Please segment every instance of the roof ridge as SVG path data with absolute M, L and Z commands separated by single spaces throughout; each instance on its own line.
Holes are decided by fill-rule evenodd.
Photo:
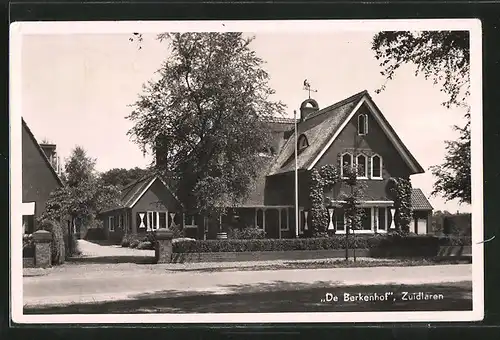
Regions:
M 369 94 L 367 90 L 363 90 L 351 96 L 333 104 L 320 110 L 311 113 L 304 119 L 307 120 L 316 117 L 331 110 L 355 100 L 358 97 L 362 96 L 366 94 Z
M 26 122 L 23 117 L 21 117 L 22 123 L 22 124 L 26 129 L 30 137 L 35 143 L 36 147 L 46 163 L 55 177 L 57 182 L 63 187 L 65 186 L 60 176 L 59 176 L 47 157 L 45 153 L 38 142 L 33 133 Z

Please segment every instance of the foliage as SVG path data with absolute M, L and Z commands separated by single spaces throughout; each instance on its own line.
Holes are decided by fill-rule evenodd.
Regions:
M 379 249 L 385 251 L 393 249 L 400 251 L 404 249 L 418 253 L 423 248 L 434 250 L 435 252 L 440 245 L 470 245 L 470 238 L 440 238 L 430 235 L 403 236 L 397 235 L 384 235 L 376 234 L 374 235 L 359 235 L 355 238 L 346 239 L 344 235 L 334 235 L 330 237 L 318 238 L 267 239 L 260 239 L 244 240 L 238 239 L 216 240 L 200 240 L 178 241 L 173 244 L 173 253 L 180 253 L 232 252 L 265 251 L 324 250 L 337 250 L 346 249 L 346 241 L 350 249 Z
M 66 256 L 66 250 L 64 238 L 64 232 L 63 228 L 60 223 L 52 220 L 39 220 L 38 225 L 39 230 L 45 230 L 50 232 L 52 236 L 51 249 L 51 258 L 52 264 L 57 265 L 64 263 Z
M 331 190 L 335 184 L 339 181 L 340 177 L 337 169 L 332 165 L 325 165 L 318 170 L 313 169 L 310 174 L 310 192 L 312 232 L 313 236 L 325 235 L 329 221 L 329 215 L 326 207 L 332 203 L 328 202 L 325 196 L 325 191 Z
M 158 36 L 158 40 L 170 42 L 170 54 L 158 72 L 158 79 L 147 83 L 137 101 L 132 105 L 133 111 L 128 117 L 134 124 L 129 134 L 145 153 L 150 148 L 156 155 L 157 169 L 168 176 L 169 182 L 188 211 L 216 211 L 218 207 L 235 206 L 247 196 L 254 180 L 262 168 L 264 161 L 258 152 L 268 148 L 271 132 L 265 121 L 271 116 L 283 114 L 284 105 L 280 102 L 274 102 L 269 98 L 275 92 L 268 86 L 269 76 L 262 68 L 263 62 L 249 46 L 253 38 L 245 38 L 241 32 L 215 33 L 166 33 Z
M 32 234 L 24 234 L 23 237 L 23 258 L 34 257 L 34 252 L 35 246 Z
M 443 216 L 443 232 L 445 235 L 462 236 L 471 236 L 471 214 L 457 214 L 449 216 Z
M 455 126 L 455 129 L 460 130 L 460 135 L 457 141 L 446 141 L 446 147 L 447 153 L 442 164 L 431 167 L 432 174 L 437 178 L 431 195 L 441 194 L 445 199 L 450 200 L 456 199 L 461 203 L 471 204 L 471 155 L 470 124 L 468 123 L 464 129 Z
M 95 161 L 86 156 L 85 150 L 80 147 L 76 147 L 73 151 L 69 159 L 66 163 L 65 169 L 66 185 L 53 191 L 46 203 L 46 209 L 40 218 L 43 220 L 56 220 L 63 216 L 69 216 L 78 223 L 87 226 L 95 224 L 98 213 L 105 209 L 119 204 L 120 191 L 114 186 L 106 185 L 96 174 L 94 169 L 95 165 Z
M 142 250 L 154 250 L 154 243 L 153 243 L 150 241 L 142 241 L 137 245 L 137 249 Z
M 412 187 L 410 179 L 400 178 L 390 178 L 388 184 L 388 190 L 391 197 L 394 201 L 395 214 L 394 219 L 395 224 L 397 232 L 409 233 L 409 226 L 412 219 L 411 197 Z
M 471 203 L 471 173 L 470 138 L 470 109 L 467 101 L 469 96 L 470 80 L 470 48 L 468 31 L 429 31 L 416 33 L 412 32 L 401 31 L 397 32 L 381 32 L 374 36 L 372 43 L 372 48 L 376 54 L 376 59 L 381 61 L 382 73 L 388 80 L 393 78 L 397 69 L 403 64 L 412 63 L 417 67 L 416 74 L 423 73 L 426 79 L 432 79 L 434 83 L 441 86 L 441 91 L 449 97 L 443 104 L 448 108 L 452 106 L 467 108 L 466 118 L 467 122 L 464 127 L 453 126 L 461 133 L 457 141 L 446 141 L 447 156 L 442 164 L 431 167 L 431 172 L 437 179 L 434 185 L 433 195 L 441 194 L 447 200 L 458 199 L 460 203 Z
M 416 75 L 423 73 L 424 77 L 441 86 L 441 91 L 448 95 L 449 99 L 444 104 L 447 108 L 453 105 L 464 106 L 469 93 L 470 56 L 469 31 L 428 31 L 420 32 L 398 31 L 385 31 L 375 35 L 372 42 L 372 48 L 376 53 L 375 58 L 380 61 L 380 65 L 383 69 L 382 74 L 389 80 L 393 79 L 396 71 L 403 64 L 413 63 L 416 67 Z
M 134 239 L 130 241 L 129 247 L 132 248 L 137 248 L 138 244 L 139 246 L 140 241 L 138 239 Z
M 129 169 L 119 168 L 114 168 L 100 174 L 100 177 L 105 185 L 115 186 L 120 187 L 124 187 L 146 176 L 150 173 L 150 169 L 142 169 L 138 167 Z
M 253 226 L 251 227 L 246 227 L 241 229 L 235 228 L 230 229 L 229 233 L 228 234 L 228 238 L 233 239 L 264 239 L 266 236 L 265 231 L 262 229 Z
M 345 202 L 342 205 L 346 222 L 346 230 L 355 230 L 360 229 L 363 217 L 364 217 L 364 209 L 361 208 L 360 201 L 363 196 L 366 189 L 366 185 L 364 182 L 357 180 L 357 168 L 354 166 L 344 166 L 343 173 L 344 178 L 342 180 L 349 188 L 349 193 L 342 192 L 339 198 Z
M 173 238 L 181 238 L 185 237 L 184 231 L 181 228 L 181 226 L 174 222 L 173 221 L 169 227 L 169 231 L 170 229 L 173 233 Z

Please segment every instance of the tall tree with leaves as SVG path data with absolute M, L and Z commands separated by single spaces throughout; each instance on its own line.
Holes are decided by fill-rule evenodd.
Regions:
M 168 175 L 185 207 L 190 210 L 212 212 L 221 212 L 218 208 L 236 205 L 246 197 L 265 160 L 258 154 L 269 147 L 270 131 L 265 122 L 271 116 L 284 113 L 284 105 L 271 99 L 274 92 L 268 85 L 269 75 L 262 67 L 264 62 L 249 48 L 253 38 L 247 38 L 241 33 L 167 33 L 159 35 L 158 40 L 169 42 L 170 54 L 158 72 L 158 79 L 147 83 L 128 118 L 135 124 L 129 134 L 145 153 L 150 148 L 161 162 L 157 163 L 157 169 Z
M 95 169 L 95 160 L 87 156 L 86 151 L 81 147 L 77 146 L 73 151 L 65 165 L 65 186 L 59 188 L 52 192 L 46 204 L 46 209 L 40 218 L 42 220 L 49 220 L 56 221 L 62 216 L 68 216 L 80 226 L 88 227 L 95 223 L 97 214 L 104 209 L 119 204 L 119 190 L 114 186 L 105 184 L 97 175 Z
M 150 169 L 144 169 L 137 167 L 129 169 L 119 168 L 114 168 L 99 174 L 104 184 L 111 185 L 119 187 L 123 187 L 140 179 L 144 177 L 150 173 Z
M 465 115 L 467 121 L 464 127 L 453 126 L 459 133 L 459 140 L 446 142 L 447 156 L 442 164 L 431 167 L 431 171 L 437 179 L 434 185 L 433 195 L 441 194 L 447 200 L 457 199 L 462 203 L 471 203 L 470 123 L 470 116 L 469 105 L 467 101 L 470 93 L 470 47 L 468 31 L 426 31 L 422 32 L 394 31 L 376 33 L 373 39 L 372 44 L 376 59 L 380 61 L 381 73 L 388 80 L 392 80 L 401 65 L 413 63 L 416 67 L 415 75 L 423 74 L 426 79 L 432 80 L 434 84 L 439 85 L 448 98 L 443 104 L 447 109 L 454 106 L 468 109 Z M 379 91 L 385 89 L 385 83 Z

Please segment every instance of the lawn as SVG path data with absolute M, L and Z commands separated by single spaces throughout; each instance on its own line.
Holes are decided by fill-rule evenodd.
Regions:
M 259 287 L 242 285 L 229 294 L 215 294 L 208 292 L 186 292 L 174 290 L 167 290 L 153 293 L 139 294 L 128 300 L 107 302 L 25 308 L 24 314 L 79 314 L 152 313 L 254 313 L 291 312 L 349 312 L 372 311 L 459 311 L 472 310 L 472 284 L 469 280 L 464 282 L 418 285 L 383 285 L 330 287 L 328 288 L 305 284 L 292 287 L 286 282 L 261 283 Z

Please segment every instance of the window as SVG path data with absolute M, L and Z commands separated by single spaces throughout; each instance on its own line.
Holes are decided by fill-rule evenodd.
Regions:
M 367 172 L 367 157 L 363 155 L 358 155 L 357 158 L 356 162 L 357 168 L 357 177 L 360 178 L 366 178 L 368 177 Z
M 159 228 L 166 229 L 167 227 L 167 220 L 168 220 L 167 216 L 167 212 L 160 212 L 159 217 Z
M 109 216 L 108 219 L 108 228 L 110 232 L 114 232 L 115 230 L 114 220 L 114 216 Z
M 123 215 L 119 215 L 118 218 L 118 227 L 119 229 L 123 229 Z
M 256 227 L 260 229 L 263 229 L 263 222 L 264 224 L 263 217 L 263 210 L 261 209 L 257 209 L 256 216 Z
M 342 165 L 340 171 L 341 169 L 341 177 L 344 178 L 344 174 L 343 176 L 344 171 L 344 167 L 352 167 L 353 163 L 353 158 L 351 154 L 347 153 L 346 153 L 341 156 L 341 161 Z
M 337 232 L 338 231 L 345 231 L 345 225 L 344 214 L 342 210 L 343 209 L 337 208 L 334 212 L 334 219 Z
M 160 213 L 156 211 L 148 211 L 147 213 L 146 220 L 146 224 L 147 230 L 155 230 L 159 228 L 160 223 Z
M 364 208 L 363 211 L 364 212 L 361 223 L 361 230 L 368 231 L 372 230 L 372 223 L 371 212 L 371 208 Z
M 184 227 L 187 228 L 197 228 L 196 220 L 194 215 L 185 215 L 185 222 Z
M 386 230 L 386 220 L 387 212 L 386 208 L 378 208 L 378 230 Z
M 281 209 L 280 213 L 281 215 L 281 225 L 280 227 L 282 231 L 288 231 L 289 229 L 288 211 L 288 209 Z
M 366 135 L 368 132 L 368 116 L 365 114 L 360 114 L 358 117 L 358 135 Z
M 375 179 L 382 179 L 382 159 L 379 155 L 375 155 L 371 157 L 371 177 Z
M 297 147 L 298 151 L 302 151 L 304 149 L 308 147 L 308 143 L 307 139 L 305 135 L 301 135 L 298 140 L 298 145 Z

